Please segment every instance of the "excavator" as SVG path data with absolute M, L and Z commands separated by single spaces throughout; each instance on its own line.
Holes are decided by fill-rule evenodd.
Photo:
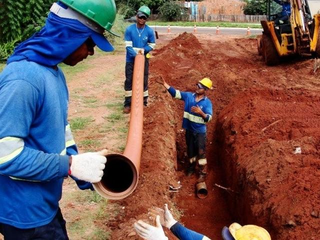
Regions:
M 310 9 L 307 0 L 266 0 L 267 8 L 267 19 L 261 21 L 263 31 L 262 35 L 258 38 L 258 52 L 262 57 L 264 61 L 268 66 L 272 66 L 280 64 L 284 60 L 294 56 L 303 57 L 320 57 L 320 34 L 319 32 L 320 14 L 316 14 L 312 17 Z M 291 10 L 286 20 L 278 20 L 280 16 L 272 12 L 275 8 L 275 2 L 282 4 L 286 2 Z

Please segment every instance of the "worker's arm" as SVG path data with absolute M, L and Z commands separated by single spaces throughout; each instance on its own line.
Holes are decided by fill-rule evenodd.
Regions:
M 178 222 L 176 222 L 170 229 L 171 231 L 178 239 L 183 240 L 210 240 L 209 238 L 204 235 L 191 230 L 185 227 Z
M 125 43 L 127 54 L 131 57 L 135 57 L 137 54 L 137 50 L 136 52 L 134 48 L 133 47 L 133 41 L 132 36 L 131 29 L 132 28 L 128 27 L 125 32 L 124 37 Z
M 210 239 L 203 235 L 189 229 L 185 227 L 175 220 L 170 210 L 169 209 L 167 204 L 165 204 L 164 207 L 163 222 L 163 226 L 164 226 L 170 229 L 173 234 L 181 240 L 210 240 Z
M 148 42 L 146 46 L 145 45 L 144 50 L 145 54 L 146 54 L 155 49 L 156 44 L 155 42 L 155 38 L 154 31 L 149 27 L 147 28 L 148 32 Z
M 191 107 L 191 111 L 201 116 L 203 119 L 208 121 L 208 120 L 210 116 L 202 111 L 202 109 L 197 105 L 198 106 L 193 106 Z
M 7 83 L 1 86 L 0 103 L 1 101 L 0 114 L 0 174 L 14 178 L 32 181 L 45 181 L 68 176 L 69 162 L 69 156 L 51 153 L 48 153 L 28 147 L 28 145 L 25 141 L 25 138 L 29 135 L 30 127 L 36 114 L 35 112 L 38 107 L 39 92 L 38 89 L 28 82 L 21 80 L 20 81 L 16 80 Z
M 93 182 L 100 181 L 103 173 L 101 167 L 103 170 L 106 158 L 94 153 L 90 153 L 90 165 L 87 158 L 80 156 L 85 154 L 74 155 L 77 160 L 70 163 L 70 158 L 67 154 L 65 142 L 57 143 L 54 152 L 50 151 L 50 141 L 45 141 L 40 150 L 32 147 L 32 141 L 37 142 L 39 139 L 28 138 L 32 124 L 36 124 L 36 116 L 41 102 L 38 88 L 26 81 L 22 80 L 17 80 L 13 81 L 9 81 L 1 87 L 0 101 L 2 104 L 0 108 L 0 174 L 14 179 L 34 182 L 49 181 L 54 179 L 67 177 L 70 169 L 74 171 L 74 176 L 82 180 Z M 43 139 L 43 135 L 40 131 L 36 136 Z M 60 138 L 65 140 L 65 136 L 60 135 Z M 52 136 L 53 138 L 58 136 Z
M 211 121 L 213 112 L 212 109 L 212 105 L 211 101 L 207 100 L 205 103 L 204 107 L 203 105 L 203 110 L 199 105 L 191 107 L 191 111 L 199 115 L 203 118 L 205 122 L 207 122 Z
M 180 91 L 175 89 L 175 88 L 171 86 L 161 77 L 159 78 L 157 78 L 156 81 L 157 83 L 161 84 L 167 89 L 171 96 L 177 99 L 184 100 L 184 97 L 185 99 L 187 93 L 185 92 Z

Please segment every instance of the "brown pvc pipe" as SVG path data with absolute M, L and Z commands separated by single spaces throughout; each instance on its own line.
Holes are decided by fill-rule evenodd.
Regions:
M 207 187 L 205 182 L 199 182 L 201 183 L 197 183 L 196 186 L 196 194 L 198 198 L 203 199 L 207 197 L 208 193 Z
M 138 54 L 135 58 L 133 75 L 131 109 L 129 129 L 126 146 L 123 155 L 119 154 L 111 154 L 107 155 L 107 162 L 104 171 L 104 175 L 101 181 L 93 184 L 95 190 L 104 198 L 117 200 L 122 199 L 130 195 L 135 189 L 138 183 L 142 146 L 143 116 L 144 73 L 145 59 L 143 54 Z

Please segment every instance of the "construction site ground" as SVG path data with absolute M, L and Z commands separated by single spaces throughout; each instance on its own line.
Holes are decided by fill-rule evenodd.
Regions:
M 211 239 L 222 239 L 221 232 L 222 228 L 234 222 L 261 225 L 269 231 L 273 240 L 316 239 L 320 236 L 320 160 L 319 156 L 320 140 L 320 63 L 314 59 L 295 59 L 274 67 L 267 67 L 258 54 L 255 36 L 229 36 L 183 33 L 179 35 L 166 34 L 160 35 L 157 41 L 157 48 L 150 59 L 149 104 L 144 110 L 143 146 L 138 186 L 132 195 L 122 200 L 108 200 L 104 210 L 111 216 L 94 219 L 94 224 L 110 234 L 108 239 L 139 239 L 132 227 L 133 223 L 139 219 L 149 221 L 148 212 L 151 207 L 161 207 L 167 202 L 177 220 L 187 227 L 204 234 Z M 212 100 L 214 107 L 213 120 L 208 124 L 207 155 L 209 170 L 207 181 L 208 197 L 204 199 L 197 198 L 195 194 L 196 175 L 186 177 L 184 167 L 187 159 L 184 132 L 181 127 L 183 112 L 183 102 L 172 98 L 163 86 L 154 81 L 161 76 L 170 84 L 181 91 L 194 91 L 196 82 L 205 77 L 211 78 L 214 86 L 213 91 L 208 91 L 208 97 Z M 120 51 L 113 55 L 102 55 L 90 61 L 91 65 L 87 71 L 69 84 L 71 95 L 70 118 L 81 112 L 81 107 L 73 97 L 77 89 L 84 86 L 90 93 L 90 80 L 103 70 L 114 76 L 114 84 L 123 86 L 125 51 Z M 63 198 L 62 209 L 67 221 L 79 221 L 89 208 Z M 116 94 L 111 87 L 101 84 L 95 96 L 105 102 L 112 101 Z M 105 106 L 88 113 L 97 123 L 104 122 L 103 114 L 108 110 Z M 105 145 L 110 149 L 116 144 L 117 133 L 105 131 L 104 136 Z M 89 132 L 76 135 L 76 141 L 88 138 Z M 64 191 L 72 191 L 71 183 L 67 181 Z M 77 218 L 71 219 L 70 209 L 76 210 Z M 86 239 L 84 234 L 80 234 L 72 239 Z M 170 186 L 181 186 L 177 191 L 170 190 Z M 167 229 L 168 239 L 176 239 Z M 90 132 L 90 139 L 98 138 Z

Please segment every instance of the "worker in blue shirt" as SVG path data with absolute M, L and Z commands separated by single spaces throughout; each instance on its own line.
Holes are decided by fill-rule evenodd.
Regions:
M 139 236 L 146 240 L 168 240 L 163 230 L 162 226 L 167 228 L 180 240 L 211 240 L 207 236 L 187 228 L 177 221 L 173 216 L 169 209 L 166 203 L 161 213 L 159 210 L 157 214 L 151 212 L 150 215 L 155 218 L 155 226 L 149 224 L 141 220 L 134 223 L 134 228 Z M 256 239 L 263 240 L 271 240 L 271 237 L 267 230 L 259 226 L 255 225 L 246 225 L 242 226 L 237 223 L 233 223 L 228 227 L 224 227 L 221 232 L 223 240 L 243 240 L 248 239 L 252 240 Z
M 157 82 L 162 83 L 171 95 L 173 97 L 184 101 L 184 106 L 183 121 L 182 126 L 185 130 L 185 134 L 187 149 L 187 153 L 189 161 L 189 165 L 187 171 L 187 175 L 192 175 L 198 164 L 199 170 L 199 175 L 198 182 L 205 182 L 207 174 L 206 144 L 207 123 L 211 121 L 213 113 L 213 109 L 212 104 L 210 100 L 206 95 L 206 91 L 212 88 L 212 81 L 208 78 L 204 78 L 196 84 L 196 89 L 195 93 L 189 92 L 185 92 L 177 90 L 167 84 L 163 78 L 157 80 Z
M 114 51 L 113 47 L 104 35 L 105 31 L 111 32 L 111 28 L 116 16 L 116 9 L 114 0 L 61 0 L 51 6 L 49 15 L 43 28 L 31 37 L 20 44 L 9 58 L 5 67 L 0 74 L 0 198 L 0 232 L 6 240 L 28 240 L 32 239 L 61 240 L 68 240 L 66 225 L 59 206 L 64 179 L 69 176 L 74 179 L 80 189 L 93 189 L 92 184 L 100 181 L 104 173 L 107 149 L 97 152 L 78 153 L 68 120 L 68 110 L 69 94 L 66 80 L 64 74 L 58 64 L 62 63 L 73 66 L 90 56 L 94 55 L 94 49 L 96 45 L 102 50 L 107 52 Z
M 127 27 L 124 37 L 126 49 L 125 81 L 124 85 L 125 95 L 124 107 L 123 112 L 127 114 L 130 113 L 131 109 L 132 85 L 133 74 L 134 62 L 135 57 L 139 52 L 144 53 L 145 57 L 144 80 L 144 105 L 147 106 L 148 100 L 148 86 L 149 64 L 150 53 L 155 47 L 155 36 L 154 32 L 146 23 L 151 13 L 150 9 L 146 6 L 141 6 L 138 11 L 136 17 L 137 22 Z
M 279 14 L 279 15 L 275 21 L 276 24 L 282 24 L 287 22 L 291 14 L 291 5 L 289 0 L 273 0 L 277 3 L 282 6 L 282 10 Z

